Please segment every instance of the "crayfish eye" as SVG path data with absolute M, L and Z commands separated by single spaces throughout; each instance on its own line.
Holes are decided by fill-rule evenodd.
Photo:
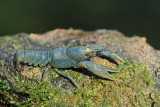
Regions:
M 86 56 L 90 56 L 91 54 L 89 51 L 87 54 L 86 52 Z

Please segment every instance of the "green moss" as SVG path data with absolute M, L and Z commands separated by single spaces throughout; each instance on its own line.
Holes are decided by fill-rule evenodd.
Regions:
M 91 107 L 96 105 L 97 106 L 99 105 L 103 107 L 108 106 L 150 106 L 154 103 L 158 105 L 159 104 L 160 97 L 158 92 L 153 88 L 155 84 L 154 80 L 152 76 L 151 71 L 146 70 L 146 64 L 144 63 L 140 64 L 136 64 L 133 60 L 132 62 L 127 61 L 122 65 L 118 66 L 117 69 L 122 72 L 111 74 L 112 75 L 118 79 L 114 81 L 111 81 L 103 79 L 98 79 L 93 76 L 85 75 L 82 73 L 69 70 L 64 71 L 67 72 L 76 79 L 76 80 L 80 85 L 83 88 L 81 89 L 62 90 L 61 88 L 55 87 L 51 85 L 50 80 L 48 80 L 41 82 L 37 83 L 33 81 L 31 81 L 27 83 L 26 82 L 21 80 L 19 76 L 17 78 L 16 76 L 17 85 L 11 90 L 14 90 L 19 93 L 23 94 L 23 96 L 21 96 L 23 100 L 14 99 L 10 100 L 10 103 L 15 105 L 22 106 L 40 106 L 38 105 L 45 106 L 51 106 L 55 105 L 60 106 L 80 106 Z M 4 89 L 2 90 L 6 90 L 8 89 L 6 83 L 1 81 L 2 85 L 4 85 Z M 53 75 L 52 79 L 58 77 Z

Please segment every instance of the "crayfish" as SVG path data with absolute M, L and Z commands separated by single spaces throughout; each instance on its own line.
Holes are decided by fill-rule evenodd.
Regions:
M 114 80 L 114 76 L 113 78 L 109 73 L 110 72 L 118 72 L 116 69 L 110 68 L 97 63 L 89 60 L 91 59 L 91 58 L 96 56 L 99 57 L 108 57 L 115 61 L 115 62 L 119 64 L 123 63 L 123 59 L 119 56 L 110 50 L 106 49 L 107 48 L 96 44 L 90 44 L 92 45 L 82 46 L 78 46 L 62 48 L 56 48 L 52 50 L 18 50 L 16 54 L 16 67 L 18 68 L 20 64 L 20 62 L 27 63 L 30 65 L 34 64 L 32 65 L 36 66 L 39 65 L 40 67 L 44 66 L 48 64 L 52 67 L 57 68 L 70 68 L 72 67 L 77 68 L 81 67 L 85 68 L 90 72 L 100 77 L 105 78 L 110 80 Z M 71 79 L 71 80 L 75 85 L 78 89 L 79 87 L 79 85 L 74 81 L 72 77 L 67 74 L 63 73 L 64 72 L 56 71 L 60 74 Z

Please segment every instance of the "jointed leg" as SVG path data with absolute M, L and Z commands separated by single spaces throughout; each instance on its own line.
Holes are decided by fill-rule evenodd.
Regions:
M 58 69 L 55 69 L 57 73 L 69 79 L 76 87 L 77 88 L 81 89 L 79 88 L 81 88 L 78 84 L 73 78 L 74 77 L 72 77 L 67 73 L 62 72 L 57 70 Z

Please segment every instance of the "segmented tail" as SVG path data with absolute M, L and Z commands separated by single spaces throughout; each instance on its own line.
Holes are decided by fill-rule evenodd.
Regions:
M 30 65 L 32 65 L 32 64 L 36 66 L 37 65 L 41 66 L 45 66 L 47 64 L 51 61 L 51 52 L 53 51 L 49 50 L 18 50 L 15 56 L 16 60 L 15 58 L 16 62 L 16 67 L 19 68 L 20 62 L 27 63 Z

